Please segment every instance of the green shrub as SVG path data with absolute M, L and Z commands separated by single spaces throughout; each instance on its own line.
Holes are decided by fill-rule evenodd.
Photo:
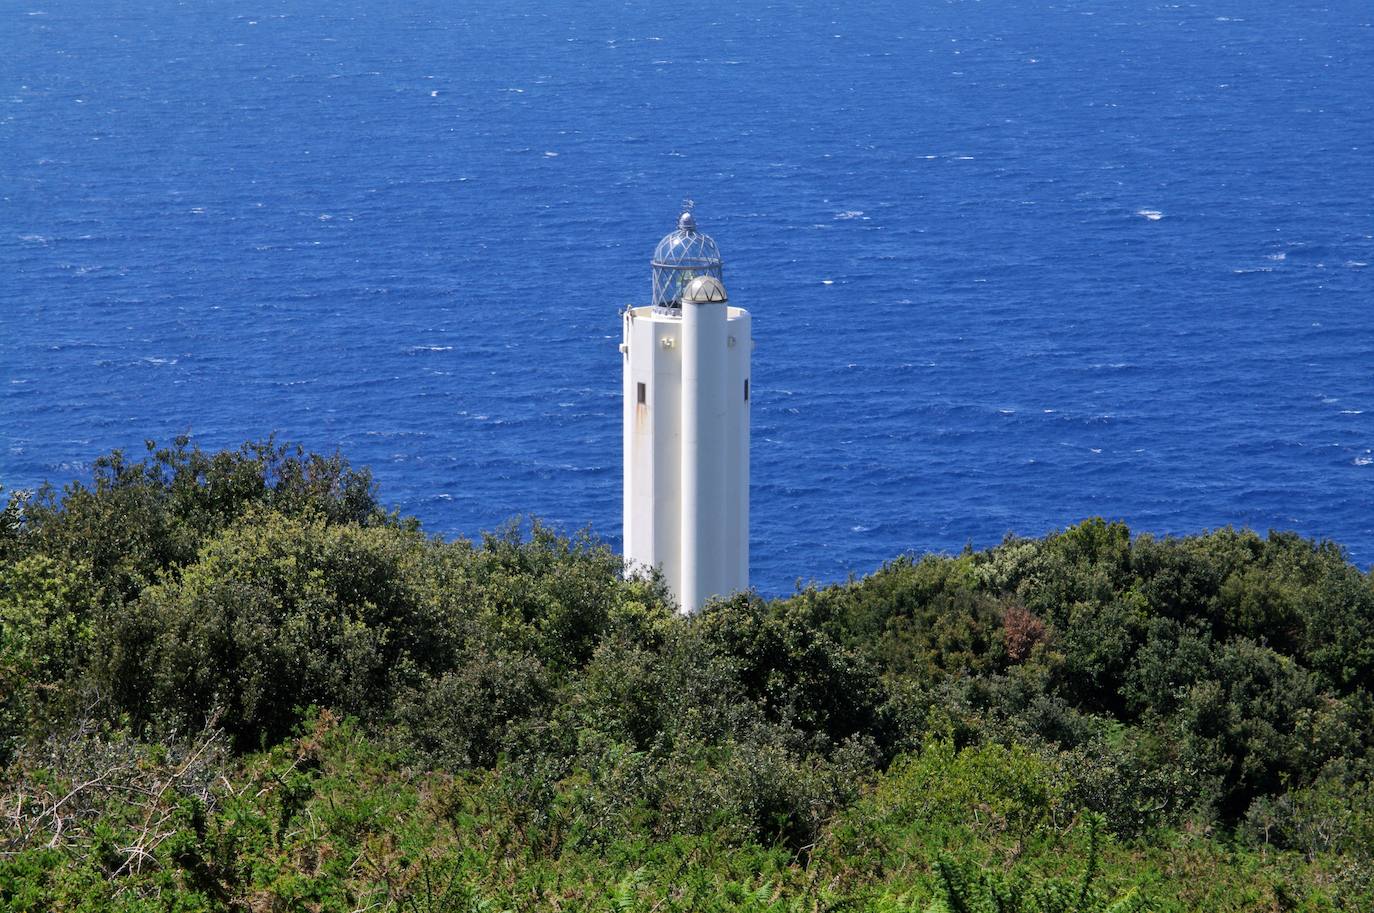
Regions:
M 222 710 L 226 727 L 241 747 L 276 741 L 292 730 L 304 705 L 316 704 L 355 714 L 374 715 L 389 705 L 392 692 L 416 671 L 446 666 L 452 655 L 445 620 L 428 601 L 414 572 L 426 543 L 419 535 L 389 526 L 331 525 L 319 516 L 292 516 L 254 509 L 207 543 L 198 560 L 178 576 L 147 588 L 114 624 L 104 674 L 110 691 L 135 720 L 196 726 L 215 710 Z
M 30 732 L 41 732 L 49 718 L 62 712 L 68 686 L 81 675 L 91 641 L 90 622 L 91 584 L 84 567 L 68 564 L 38 553 L 0 565 L 0 768 L 6 763 Z
M 1107 909 L 1106 896 L 1142 884 L 1160 909 L 1367 910 L 1374 901 L 1370 783 L 1374 758 L 1374 582 L 1332 544 L 1228 529 L 1191 537 L 1132 537 L 1124 525 L 1095 518 L 1039 540 L 1012 538 L 987 551 L 894 560 L 869 577 L 772 600 L 741 594 L 689 618 L 677 615 L 658 576 L 626 576 L 622 560 L 592 536 L 513 524 L 474 543 L 425 538 L 414 523 L 381 510 L 366 471 L 270 442 L 210 455 L 181 440 L 136 462 L 117 452 L 99 460 L 91 484 L 12 496 L 0 512 L 0 766 L 0 812 L 23 825 L 0 855 L 0 909 L 624 909 L 677 910 L 867 908 Z M 216 719 L 228 743 L 209 767 L 186 766 L 186 736 Z M 80 814 L 57 841 L 42 809 L 69 793 Z M 190 770 L 213 774 L 201 793 L 166 786 Z M 1102 853 L 1082 825 L 1085 811 L 1102 815 Z M 90 717 L 71 752 L 50 750 Z

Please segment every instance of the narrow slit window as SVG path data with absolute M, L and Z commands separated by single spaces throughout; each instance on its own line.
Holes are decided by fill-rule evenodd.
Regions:
M 750 399 L 749 379 L 745 378 L 743 388 L 744 396 L 744 400 L 747 401 Z
M 643 405 L 647 403 L 647 391 L 646 384 L 640 381 L 637 385 L 637 400 L 638 404 Z M 747 388 L 746 390 L 746 398 L 747 396 Z M 747 387 L 747 380 L 746 382 L 746 389 Z

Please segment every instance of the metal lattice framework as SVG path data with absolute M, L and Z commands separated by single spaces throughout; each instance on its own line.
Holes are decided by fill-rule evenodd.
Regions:
M 689 203 L 687 211 L 683 212 L 678 221 L 678 228 L 661 239 L 652 257 L 653 287 L 653 307 L 668 309 L 680 309 L 684 288 L 697 276 L 711 276 L 722 279 L 722 260 L 717 245 L 711 237 L 697 230 Z

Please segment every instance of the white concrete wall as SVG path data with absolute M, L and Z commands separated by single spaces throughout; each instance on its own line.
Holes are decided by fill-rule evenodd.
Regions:
M 750 379 L 752 350 L 751 319 L 748 311 L 730 306 L 727 324 L 727 389 L 726 485 L 725 504 L 735 506 L 728 514 L 725 535 L 725 553 L 726 593 L 743 591 L 749 587 L 749 511 L 750 447 L 750 402 L 754 396 L 751 382 L 748 402 L 744 395 L 745 381 Z
M 680 597 L 681 591 L 681 468 L 679 458 L 681 434 L 681 320 L 656 315 L 654 322 L 655 367 L 649 395 L 654 433 L 654 456 L 655 466 L 651 500 L 646 507 L 652 517 L 655 541 L 653 564 L 661 569 L 673 593 Z
M 681 606 L 688 611 L 700 608 L 711 597 L 728 594 L 734 573 L 725 574 L 727 512 L 726 454 L 728 433 L 726 391 L 728 381 L 727 306 L 723 301 L 699 303 L 683 300 L 682 391 L 682 576 Z
M 627 310 L 623 318 L 622 357 L 624 368 L 623 405 L 623 547 L 625 558 L 645 568 L 660 567 L 674 594 L 680 594 L 680 435 L 681 375 L 680 320 L 655 313 L 651 306 Z M 638 404 L 638 383 L 645 383 L 646 404 Z
M 683 389 L 688 349 L 683 318 L 657 313 L 650 306 L 627 310 L 623 319 L 623 555 L 635 565 L 660 568 L 670 589 L 685 612 L 695 610 L 712 597 L 731 594 L 748 588 L 749 403 L 744 400 L 744 380 L 750 377 L 751 320 L 744 309 L 717 304 L 707 336 L 698 333 L 699 346 L 695 354 L 697 379 L 695 404 Z M 638 383 L 646 384 L 646 404 L 638 404 Z M 684 576 L 687 562 L 697 570 L 690 580 Z M 686 452 L 695 454 L 695 465 L 683 461 Z M 690 548 L 683 533 L 695 529 Z M 687 411 L 695 408 L 696 422 L 690 421 Z M 687 491 L 699 494 L 687 500 Z

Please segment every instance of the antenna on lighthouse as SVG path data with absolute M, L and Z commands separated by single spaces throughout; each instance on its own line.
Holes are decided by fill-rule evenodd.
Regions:
M 623 534 L 625 559 L 633 567 L 658 568 L 684 613 L 698 610 L 711 599 L 744 590 L 748 583 L 749 392 L 751 321 L 748 311 L 729 304 L 722 276 L 723 260 L 713 239 L 697 229 L 693 200 L 685 199 L 676 229 L 663 237 L 651 257 L 652 299 L 648 306 L 628 308 L 623 315 L 623 427 L 624 473 Z

